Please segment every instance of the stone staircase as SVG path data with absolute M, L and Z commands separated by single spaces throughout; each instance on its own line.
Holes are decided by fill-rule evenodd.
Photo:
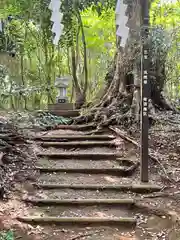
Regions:
M 39 143 L 40 150 L 37 154 L 39 160 L 36 168 L 40 173 L 38 182 L 34 183 L 34 191 L 29 193 L 28 197 L 22 198 L 26 203 L 34 206 L 28 216 L 18 216 L 19 220 L 27 223 L 40 225 L 41 224 L 57 224 L 62 226 L 67 225 L 79 225 L 121 226 L 132 227 L 136 226 L 136 221 L 134 208 L 136 201 L 134 193 L 146 193 L 154 191 L 159 191 L 160 187 L 152 185 L 136 184 L 132 182 L 131 177 L 138 166 L 138 163 L 127 159 L 122 159 L 116 148 L 115 136 L 109 135 L 85 135 L 81 132 L 75 130 L 72 134 L 58 135 L 45 135 L 36 137 L 33 139 Z

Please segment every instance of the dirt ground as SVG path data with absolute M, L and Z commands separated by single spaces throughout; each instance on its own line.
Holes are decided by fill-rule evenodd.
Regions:
M 34 214 L 41 215 L 45 213 L 48 209 L 41 210 L 37 207 L 28 206 L 21 201 L 21 197 L 27 195 L 27 190 L 35 196 L 47 198 L 47 194 L 54 198 L 63 197 L 68 198 L 70 195 L 73 198 L 79 197 L 84 198 L 90 196 L 94 198 L 100 198 L 106 195 L 102 192 L 80 192 L 69 190 L 63 192 L 63 196 L 52 190 L 48 192 L 34 189 L 28 181 L 22 184 L 16 184 L 8 202 L 0 202 L 0 230 L 10 229 L 14 229 L 16 239 L 28 240 L 49 239 L 50 237 L 54 240 L 75 240 L 77 239 L 98 240 L 102 239 L 107 240 L 154 240 L 158 239 L 167 240 L 180 240 L 180 182 L 179 178 L 180 164 L 179 157 L 180 143 L 180 131 L 176 125 L 165 126 L 161 124 L 152 128 L 150 132 L 150 152 L 156 157 L 157 161 L 150 160 L 150 183 L 159 185 L 163 187 L 162 192 L 145 195 L 132 193 L 121 194 L 122 197 L 127 195 L 136 199 L 137 205 L 136 209 L 129 210 L 132 215 L 136 216 L 137 220 L 137 227 L 134 229 L 128 229 L 108 226 L 99 228 L 90 226 L 79 227 L 73 226 L 60 228 L 62 227 L 33 226 L 21 223 L 16 220 L 16 216 L 23 215 Z M 69 183 L 72 179 L 76 179 L 76 183 L 107 183 L 112 184 L 127 183 L 131 182 L 136 183 L 140 182 L 140 168 L 138 168 L 131 177 L 125 178 L 120 178 L 116 176 L 106 175 L 102 175 L 92 177 L 91 175 L 79 174 L 68 178 L 63 174 L 43 174 L 40 176 L 38 172 L 34 178 L 42 183 L 51 182 L 57 182 Z M 112 150 L 120 152 L 122 157 L 130 159 L 134 161 L 139 161 L 139 149 L 129 142 L 117 137 L 118 148 Z M 121 213 L 110 211 L 107 207 L 106 209 L 94 208 L 92 212 L 101 217 L 103 213 L 117 215 Z M 56 130 L 53 134 L 74 134 L 74 132 L 65 130 Z M 67 214 L 68 210 L 62 209 L 59 207 L 53 210 L 48 208 L 49 211 L 59 211 L 60 215 Z M 112 151 L 105 148 L 82 150 L 87 152 L 96 151 L 101 151 L 105 152 Z M 46 160 L 38 164 L 42 164 L 46 166 L 51 166 L 53 162 Z M 87 208 L 78 210 L 80 215 L 85 212 L 88 214 L 91 210 Z M 110 197 L 114 198 L 119 196 L 119 194 L 110 192 Z M 140 137 L 135 132 L 131 137 L 137 140 Z M 113 167 L 111 161 L 105 161 L 105 165 Z M 57 166 L 63 167 L 67 162 L 61 162 L 61 166 L 57 161 Z M 52 131 L 47 133 L 37 133 L 40 134 L 52 134 Z M 73 164 L 71 159 L 68 166 Z M 101 161 L 97 164 L 102 165 Z M 38 149 L 38 146 L 32 145 Z

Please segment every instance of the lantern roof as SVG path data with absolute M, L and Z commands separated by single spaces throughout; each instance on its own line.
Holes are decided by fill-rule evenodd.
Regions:
M 62 87 L 67 88 L 67 87 L 69 83 L 72 78 L 69 76 L 66 76 L 62 77 L 56 77 L 55 84 L 56 87 Z

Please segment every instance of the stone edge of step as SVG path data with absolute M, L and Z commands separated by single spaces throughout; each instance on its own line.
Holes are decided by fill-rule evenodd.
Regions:
M 101 224 L 101 225 L 105 224 L 110 225 L 108 224 L 127 225 L 136 225 L 137 221 L 136 218 L 132 217 L 118 217 L 120 218 L 114 217 L 99 218 L 95 217 L 56 217 L 36 217 L 31 216 L 29 217 L 17 217 L 16 219 L 19 221 L 27 223 L 36 224 L 34 223 L 41 224 L 73 224 L 71 223 L 76 224 Z
M 74 205 L 129 205 L 127 206 L 136 204 L 135 203 L 135 201 L 133 198 L 119 199 L 49 199 L 33 198 L 27 197 L 23 199 L 21 199 L 25 202 L 30 203 L 36 205 L 69 205 L 67 206 Z
M 162 190 L 162 186 L 155 185 L 149 184 L 131 184 L 109 185 L 105 185 L 89 184 L 85 185 L 81 184 L 56 184 L 50 183 L 52 184 L 37 183 L 33 183 L 34 186 L 43 189 L 67 189 L 92 190 L 108 190 L 113 191 L 111 190 L 120 191 L 125 191 L 125 190 L 133 192 L 145 193 L 154 192 L 158 192 Z

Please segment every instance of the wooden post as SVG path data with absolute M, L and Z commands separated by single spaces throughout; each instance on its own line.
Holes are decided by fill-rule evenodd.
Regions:
M 141 181 L 143 182 L 147 182 L 149 181 L 148 174 L 148 132 L 149 126 L 148 111 L 150 95 L 150 80 L 149 76 L 150 60 L 148 39 L 149 35 L 149 0 L 141 0 L 141 12 L 142 16 L 141 33 Z

